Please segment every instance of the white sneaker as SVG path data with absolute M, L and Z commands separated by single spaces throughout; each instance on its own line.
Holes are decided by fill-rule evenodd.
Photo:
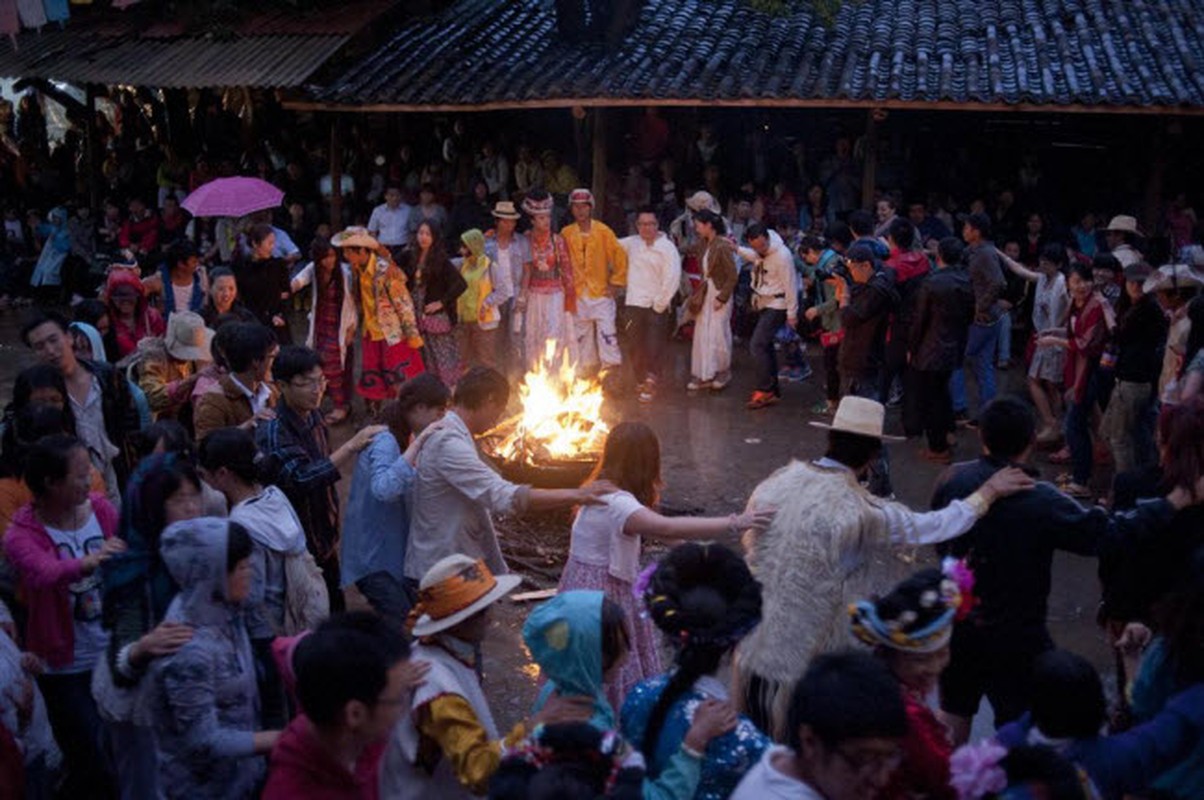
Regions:
M 713 388 L 713 385 L 711 381 L 703 381 L 699 379 L 692 379 L 687 385 L 687 391 L 696 392 L 705 389 Z

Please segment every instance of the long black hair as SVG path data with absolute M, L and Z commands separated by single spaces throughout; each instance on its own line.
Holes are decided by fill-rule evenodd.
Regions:
M 68 391 L 62 375 L 55 367 L 44 364 L 36 364 L 21 371 L 17 376 L 13 389 L 11 401 L 5 409 L 3 421 L 3 432 L 0 436 L 0 477 L 19 477 L 28 446 L 44 435 L 51 433 L 61 433 L 74 436 L 76 432 L 75 420 L 70 405 Z M 41 426 L 22 425 L 21 417 L 31 406 L 31 401 L 34 391 L 48 388 L 56 391 L 63 397 L 60 410 L 61 428 L 43 432 L 32 439 L 21 435 Z
M 651 578 L 645 594 L 645 602 L 652 620 L 665 634 L 675 653 L 676 670 L 660 695 L 649 716 L 640 748 L 650 764 L 665 721 L 675 702 L 700 678 L 717 670 L 723 657 L 760 622 L 762 602 L 761 589 L 742 558 L 724 546 L 689 543 L 676 547 L 663 558 Z

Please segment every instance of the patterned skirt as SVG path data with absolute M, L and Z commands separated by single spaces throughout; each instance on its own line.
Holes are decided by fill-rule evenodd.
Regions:
M 586 564 L 570 556 L 564 568 L 558 587 L 558 591 L 583 590 L 600 590 L 625 611 L 631 648 L 614 681 L 605 686 L 606 695 L 617 715 L 621 712 L 623 701 L 630 690 L 642 680 L 661 674 L 660 639 L 657 629 L 645 614 L 642 604 L 632 595 L 632 583 L 613 577 L 607 567 Z

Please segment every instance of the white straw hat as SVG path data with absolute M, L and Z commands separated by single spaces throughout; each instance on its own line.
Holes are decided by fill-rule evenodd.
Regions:
M 417 638 L 429 636 L 449 629 L 479 613 L 511 592 L 521 583 L 521 577 L 509 574 L 494 576 L 483 560 L 474 559 L 462 554 L 455 554 L 440 560 L 429 569 L 420 582 L 418 603 L 412 612 L 411 619 L 415 619 L 411 634 Z
M 845 396 L 840 402 L 832 423 L 810 422 L 812 426 L 829 430 L 842 431 L 871 438 L 894 441 L 902 441 L 904 437 L 886 436 L 883 432 L 884 428 L 885 408 L 881 403 L 864 398 L 853 396 Z
M 211 342 L 214 336 L 214 331 L 207 328 L 202 317 L 193 311 L 172 313 L 168 321 L 164 342 L 167 352 L 173 357 L 181 361 L 212 361 Z

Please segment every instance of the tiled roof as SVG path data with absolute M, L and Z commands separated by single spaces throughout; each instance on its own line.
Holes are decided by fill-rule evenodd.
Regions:
M 134 11 L 97 13 L 72 19 L 66 26 L 48 25 L 37 31 L 22 31 L 13 47 L 0 40 L 0 76 L 15 78 L 36 77 L 76 83 L 119 84 L 164 88 L 219 87 L 298 87 L 344 46 L 356 32 L 394 4 L 377 0 L 361 0 L 347 4 L 338 15 L 325 14 L 319 16 L 271 11 L 248 16 L 221 33 L 189 31 L 178 19 L 158 19 Z
M 829 104 L 964 104 L 1204 109 L 1204 0 L 845 0 L 831 25 L 825 25 L 806 0 L 798 0 L 785 15 L 773 16 L 753 10 L 747 0 L 647 0 L 627 36 L 616 45 L 566 42 L 559 34 L 553 0 L 460 0 L 437 15 L 405 26 L 380 47 L 315 92 L 317 100 L 328 104 L 406 108 L 509 106 L 641 102 Z

